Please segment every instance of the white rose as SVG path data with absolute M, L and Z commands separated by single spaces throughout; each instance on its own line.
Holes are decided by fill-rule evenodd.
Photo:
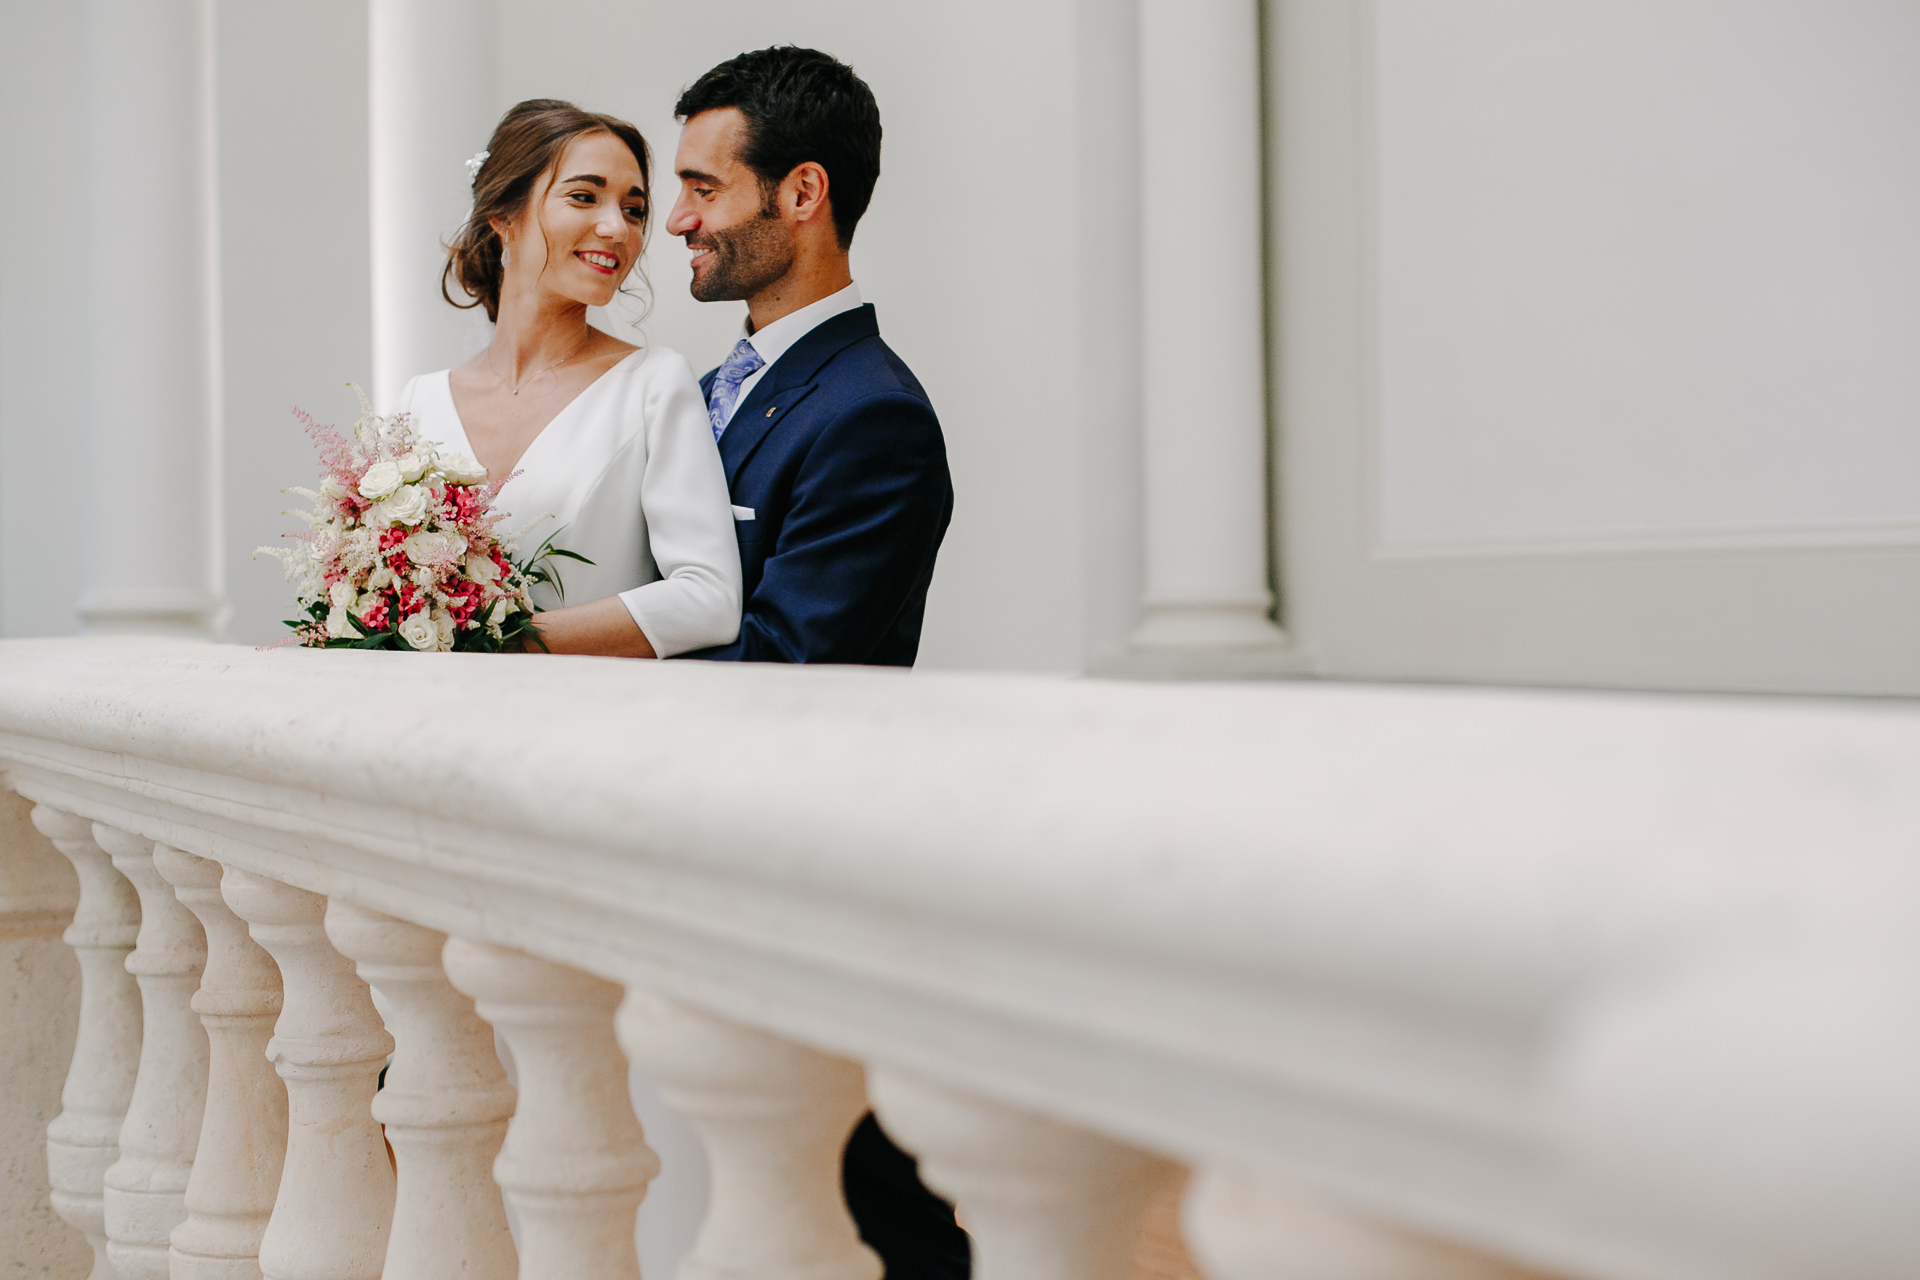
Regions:
M 444 534 L 422 531 L 409 536 L 401 545 L 408 558 L 416 564 L 445 564 L 457 558 L 460 543 Z
M 476 485 L 485 483 L 487 479 L 486 469 L 471 455 L 458 452 L 450 452 L 437 457 L 437 468 L 450 482 L 461 485 Z
M 387 522 L 416 526 L 426 519 L 429 509 L 429 501 L 425 492 L 420 486 L 408 485 L 400 488 L 381 503 Z
M 502 625 L 518 608 L 517 601 L 512 597 L 503 597 L 494 604 L 489 615 L 490 622 L 495 625 Z
M 431 445 L 418 444 L 394 461 L 404 481 L 416 482 L 434 463 L 434 453 Z
M 395 579 L 393 573 L 387 565 L 381 563 L 375 565 L 369 574 L 367 584 L 369 591 L 380 591 L 392 585 Z
M 395 492 L 403 482 L 401 469 L 395 462 L 383 459 L 374 463 L 361 478 L 358 488 L 361 496 L 370 500 L 380 500 Z
M 330 610 L 326 622 L 326 632 L 330 638 L 355 638 L 360 634 L 349 621 L 347 607 L 336 605 Z
M 466 557 L 464 566 L 466 575 L 471 581 L 490 587 L 496 583 L 500 575 L 500 570 L 491 557 L 474 554 L 470 554 Z
M 399 634 L 404 642 L 416 651 L 434 651 L 438 646 L 438 630 L 429 614 L 423 610 L 405 619 L 399 627 Z
M 335 582 L 329 590 L 329 598 L 332 608 L 337 611 L 349 609 L 356 600 L 357 594 L 351 582 L 344 578 Z
M 449 651 L 453 648 L 456 625 L 449 611 L 442 608 L 438 608 L 433 611 L 432 620 L 437 632 L 438 648 L 442 651 Z

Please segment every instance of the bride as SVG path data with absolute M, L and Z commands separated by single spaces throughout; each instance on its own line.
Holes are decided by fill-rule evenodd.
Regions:
M 685 359 L 665 347 L 634 347 L 588 325 L 587 308 L 609 304 L 642 253 L 650 207 L 648 147 L 633 125 L 555 100 L 522 101 L 504 115 L 476 166 L 472 216 L 450 249 L 442 286 L 455 282 L 496 326 L 489 347 L 460 367 L 415 377 L 403 390 L 398 410 L 412 414 L 419 432 L 443 448 L 475 456 L 494 481 L 515 474 L 496 502 L 508 530 L 547 515 L 528 535 L 529 546 L 552 533 L 555 545 L 594 562 L 554 561 L 565 597 L 537 586 L 541 634 L 551 652 L 659 658 L 735 639 L 741 617 L 741 571 L 727 487 L 701 390 Z

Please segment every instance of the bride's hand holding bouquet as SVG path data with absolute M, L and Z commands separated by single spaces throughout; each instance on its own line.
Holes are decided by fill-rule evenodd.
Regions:
M 290 489 L 314 503 L 311 511 L 290 512 L 306 519 L 309 529 L 292 535 L 301 547 L 257 549 L 282 561 L 306 617 L 287 621 L 303 646 L 425 651 L 494 652 L 544 648 L 529 592 L 534 583 L 556 583 L 550 565 L 552 557 L 585 558 L 552 546 L 550 537 L 525 561 L 516 561 L 517 537 L 497 533 L 493 501 L 510 476 L 490 483 L 483 467 L 468 455 L 441 451 L 416 433 L 407 415 L 375 416 L 362 397 L 363 414 L 348 436 L 298 413 L 320 452 L 323 475 L 319 489 Z

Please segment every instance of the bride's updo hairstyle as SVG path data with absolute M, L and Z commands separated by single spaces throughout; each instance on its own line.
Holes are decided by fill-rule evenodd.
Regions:
M 626 144 L 639 166 L 647 216 L 651 214 L 651 172 L 649 147 L 634 125 L 609 115 L 586 112 L 566 101 L 534 98 L 515 105 L 502 118 L 491 136 L 484 158 L 473 175 L 473 206 L 469 219 L 449 247 L 449 259 L 442 276 L 442 297 L 458 308 L 483 307 L 490 322 L 496 320 L 504 273 L 501 238 L 491 224 L 496 219 L 511 223 L 528 205 L 541 178 L 550 178 L 566 146 L 575 138 L 595 133 L 608 133 Z M 455 280 L 472 301 L 455 301 L 448 287 Z

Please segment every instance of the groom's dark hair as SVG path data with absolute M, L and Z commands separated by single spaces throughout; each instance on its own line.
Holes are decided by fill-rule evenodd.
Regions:
M 879 109 L 870 89 L 849 66 L 818 50 L 785 46 L 743 53 L 713 68 L 684 90 L 674 109 L 680 121 L 709 110 L 735 108 L 746 120 L 747 138 L 740 160 L 754 171 L 767 195 L 800 163 L 815 161 L 827 172 L 829 203 L 840 248 L 850 247 L 856 225 L 868 206 L 880 169 L 882 133 Z

